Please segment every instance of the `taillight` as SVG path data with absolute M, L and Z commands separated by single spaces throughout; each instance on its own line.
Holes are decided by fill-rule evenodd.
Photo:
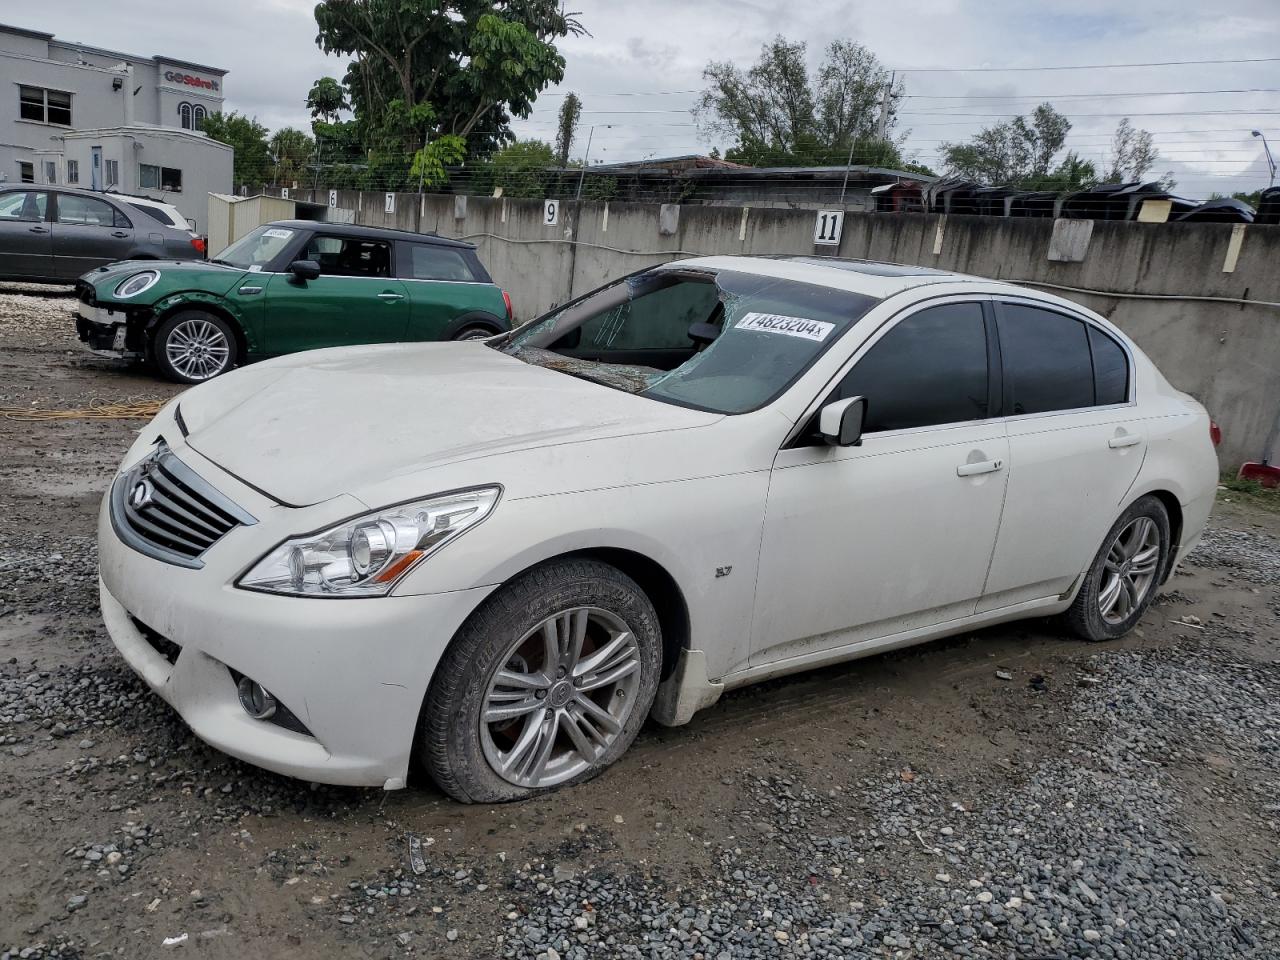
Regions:
M 512 323 L 514 318 L 512 301 L 510 295 L 503 289 L 502 294 L 505 306 L 508 321 Z
M 195 236 L 190 239 L 191 244 L 196 251 L 202 255 L 206 253 L 206 241 L 204 237 Z
M 1215 447 L 1220 446 L 1222 439 L 1222 432 L 1220 427 L 1216 422 L 1210 419 L 1209 430 L 1212 443 Z

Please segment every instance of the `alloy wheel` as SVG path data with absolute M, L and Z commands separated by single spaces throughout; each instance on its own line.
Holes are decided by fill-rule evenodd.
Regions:
M 595 607 L 575 607 L 546 618 L 510 647 L 490 681 L 481 709 L 480 737 L 484 755 L 494 772 L 512 784 L 528 788 L 549 787 L 569 780 L 596 764 L 620 735 L 634 707 L 635 695 L 641 679 L 641 660 L 638 642 L 626 622 L 611 612 Z
M 1100 614 L 1105 622 L 1115 625 L 1125 622 L 1142 603 L 1155 582 L 1161 547 L 1159 529 L 1153 520 L 1145 516 L 1138 516 L 1124 527 L 1112 542 L 1105 559 L 1098 600 Z
M 206 380 L 222 372 L 226 365 L 230 354 L 230 345 L 225 334 L 216 324 L 204 319 L 190 319 L 177 324 L 166 339 L 165 345 L 166 357 L 175 371 L 192 380 Z

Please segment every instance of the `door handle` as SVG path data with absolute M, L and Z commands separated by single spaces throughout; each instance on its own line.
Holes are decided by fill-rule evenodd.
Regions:
M 1003 460 L 996 459 L 987 461 L 961 464 L 956 469 L 957 476 L 962 477 L 966 477 L 995 472 L 1003 468 Z
M 123 231 L 114 231 L 112 234 L 113 237 L 118 238 L 125 238 L 129 236 L 129 234 Z
M 49 233 L 48 229 L 40 226 L 30 227 L 29 231 L 33 233 Z
M 1135 445 L 1141 443 L 1142 439 L 1141 435 L 1133 434 L 1124 434 L 1124 435 L 1113 437 L 1108 440 L 1108 446 L 1113 449 L 1119 449 Z
M 386 302 L 392 302 L 402 300 L 404 299 L 404 295 L 391 292 L 384 292 L 377 295 L 378 298 Z

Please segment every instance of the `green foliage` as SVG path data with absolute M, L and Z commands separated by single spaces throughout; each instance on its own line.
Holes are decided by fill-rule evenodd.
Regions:
M 233 170 L 233 180 L 235 184 L 262 185 L 269 176 L 272 167 L 267 139 L 268 130 L 254 119 L 233 112 L 208 114 L 201 127 L 202 132 L 212 139 L 231 145 L 234 149 Z
M 350 108 L 345 91 L 339 81 L 334 78 L 325 76 L 319 79 L 314 83 L 308 94 L 306 103 L 311 112 L 313 119 L 321 119 L 330 123 L 335 122 L 339 113 Z
M 556 162 L 561 168 L 568 164 L 570 151 L 574 140 L 582 109 L 582 102 L 575 92 L 569 92 L 562 103 L 558 117 L 558 128 L 555 149 Z
M 553 43 L 558 38 L 583 31 L 574 16 L 563 11 L 558 0 L 322 0 L 315 8 L 319 46 L 327 53 L 351 56 L 342 87 L 356 120 L 361 148 L 369 153 L 366 176 L 387 178 L 379 186 L 387 189 L 440 174 L 445 157 L 456 156 L 459 141 L 468 157 L 485 156 L 513 138 L 509 126 L 512 116 L 528 117 L 537 94 L 563 77 L 564 61 Z M 333 111 L 319 114 L 332 120 Z
M 943 143 L 942 148 L 948 173 L 992 185 L 1005 185 L 1038 190 L 1053 177 L 1052 161 L 1060 150 L 1071 127 L 1069 120 L 1045 102 L 1034 110 L 1029 120 L 1022 116 L 985 128 L 966 144 Z
M 409 172 L 410 178 L 417 180 L 420 186 L 433 187 L 445 183 L 448 179 L 447 166 L 455 165 L 462 162 L 466 153 L 465 139 L 455 134 L 444 134 L 427 144 L 417 152 Z
M 703 136 L 731 138 L 735 145 L 724 152 L 727 160 L 761 166 L 844 165 L 849 159 L 852 145 L 854 164 L 901 166 L 903 162 L 893 132 L 902 89 L 869 49 L 851 40 L 836 40 L 828 45 L 816 76 L 811 78 L 805 61 L 806 45 L 780 36 L 762 47 L 760 60 L 744 71 L 732 62 L 709 62 L 702 75 L 709 84 L 692 111 Z
M 587 201 L 606 202 L 614 199 L 618 191 L 618 181 L 616 177 L 605 175 L 591 175 L 589 171 L 583 183 L 582 199 Z
M 274 166 L 273 180 L 277 182 L 289 182 L 303 177 L 306 166 L 314 160 L 315 142 L 304 132 L 288 126 L 274 132 L 269 142 L 269 147 Z
M 532 199 L 545 197 L 553 190 L 555 177 L 551 170 L 555 163 L 555 156 L 551 146 L 541 141 L 530 139 L 516 142 L 496 152 L 487 160 L 476 164 L 472 169 L 472 183 L 474 192 L 479 195 L 491 193 L 500 186 L 505 197 Z

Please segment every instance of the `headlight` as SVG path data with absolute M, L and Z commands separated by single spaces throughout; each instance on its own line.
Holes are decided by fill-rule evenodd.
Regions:
M 132 275 L 115 286 L 114 296 L 119 299 L 131 298 L 149 289 L 159 280 L 159 273 L 155 271 L 145 271 Z
M 500 498 L 501 487 L 491 486 L 462 491 L 389 507 L 348 521 L 321 532 L 289 539 L 264 556 L 236 583 L 241 588 L 299 596 L 346 597 L 384 596 L 417 564 L 487 516 Z

